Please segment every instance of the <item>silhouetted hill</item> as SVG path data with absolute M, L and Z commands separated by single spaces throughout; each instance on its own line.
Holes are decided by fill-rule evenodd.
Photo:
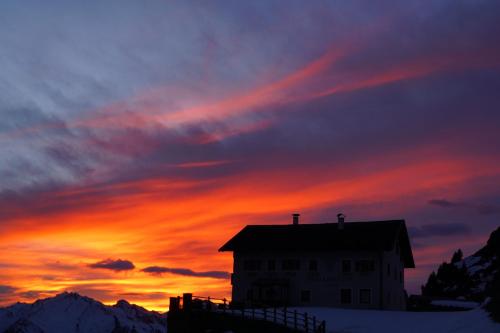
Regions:
M 63 293 L 54 297 L 40 300 L 31 304 L 21 303 L 0 309 L 0 332 L 11 333 L 50 333 L 54 332 L 77 333 L 133 333 L 161 333 L 166 332 L 166 315 L 150 311 L 136 305 L 132 305 L 123 300 L 112 306 L 107 306 L 90 298 L 74 293 Z
M 432 272 L 428 279 L 427 283 L 422 287 L 422 295 L 432 297 L 459 298 L 478 301 L 483 301 L 490 298 L 487 308 L 496 320 L 500 322 L 500 226 L 490 236 L 485 246 L 469 257 L 463 258 L 461 249 L 454 253 L 450 263 L 445 262 L 439 266 L 437 272 Z

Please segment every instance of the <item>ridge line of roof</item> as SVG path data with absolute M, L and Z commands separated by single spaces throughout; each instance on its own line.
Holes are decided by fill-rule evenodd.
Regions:
M 390 220 L 368 221 L 354 221 L 344 222 L 344 224 L 359 224 L 363 223 L 367 224 L 374 223 L 395 222 L 406 222 L 405 219 L 397 219 L 395 220 Z M 247 227 L 266 227 L 287 226 L 297 226 L 289 223 L 287 224 L 251 224 L 244 226 Z M 297 225 L 299 226 L 312 225 L 335 225 L 339 223 L 337 222 L 326 222 L 322 223 L 303 223 Z

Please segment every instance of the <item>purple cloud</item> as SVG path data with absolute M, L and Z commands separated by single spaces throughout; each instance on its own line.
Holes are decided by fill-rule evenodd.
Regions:
M 468 208 L 477 213 L 481 215 L 489 215 L 500 214 L 500 207 L 496 205 L 484 204 L 479 204 L 464 202 L 455 202 L 444 199 L 434 199 L 428 201 L 429 204 L 445 208 Z
M 457 235 L 466 234 L 470 232 L 470 227 L 462 223 L 437 223 L 435 224 L 428 224 L 417 227 L 409 227 L 408 230 L 412 238 L 416 238 L 439 237 L 452 236 Z
M 16 288 L 11 286 L 5 285 L 0 285 L 0 295 L 3 294 L 10 294 L 16 291 L 18 289 Z
M 432 205 L 443 207 L 462 207 L 467 206 L 467 204 L 460 202 L 454 202 L 444 199 L 433 199 L 428 201 L 429 204 Z
M 118 260 L 106 259 L 92 264 L 89 264 L 88 267 L 98 269 L 107 269 L 115 271 L 120 271 L 133 270 L 135 267 L 133 263 L 131 261 L 127 260 L 117 259 Z
M 143 272 L 148 273 L 154 275 L 160 275 L 164 273 L 167 273 L 179 275 L 197 277 L 206 277 L 220 279 L 225 279 L 229 278 L 229 273 L 224 271 L 210 271 L 196 272 L 190 269 L 184 268 L 173 268 L 157 266 L 150 266 L 142 269 Z

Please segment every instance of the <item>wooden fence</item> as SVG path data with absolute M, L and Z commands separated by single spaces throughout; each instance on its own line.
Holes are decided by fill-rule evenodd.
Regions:
M 184 294 L 182 307 L 181 305 L 180 298 L 171 298 L 171 304 L 173 299 L 175 306 L 179 309 L 189 307 L 194 310 L 211 311 L 227 315 L 236 316 L 249 320 L 261 320 L 271 322 L 288 328 L 297 332 L 312 333 L 326 333 L 326 324 L 324 320 L 320 321 L 315 316 L 311 316 L 306 312 L 300 312 L 296 310 L 290 310 L 285 307 L 266 307 L 244 308 L 231 308 L 227 300 L 209 297 L 199 296 L 193 296 L 190 294 Z

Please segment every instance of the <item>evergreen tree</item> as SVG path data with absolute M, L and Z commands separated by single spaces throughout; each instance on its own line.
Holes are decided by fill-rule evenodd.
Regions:
M 438 285 L 438 281 L 436 275 L 437 274 L 433 271 L 429 276 L 429 277 L 426 284 L 421 288 L 422 290 L 422 295 L 427 296 L 436 296 L 436 295 L 441 293 L 441 292 Z
M 451 261 L 452 264 L 454 264 L 461 261 L 463 258 L 463 254 L 461 249 L 458 249 L 453 255 Z
M 451 263 L 443 262 L 438 268 L 437 273 L 432 272 L 428 279 L 427 283 L 422 288 L 422 293 L 424 296 L 439 297 L 447 297 L 454 298 L 462 296 L 466 297 L 470 296 L 472 292 L 472 288 L 474 284 L 472 279 L 468 273 L 467 269 L 464 264 L 460 265 L 458 264 L 463 258 L 463 252 L 459 249 L 452 255 Z
M 498 322 L 500 322 L 500 271 L 497 271 L 495 275 L 490 288 L 489 293 L 491 296 L 490 302 L 486 305 L 486 309 L 490 312 L 490 315 L 492 319 Z

